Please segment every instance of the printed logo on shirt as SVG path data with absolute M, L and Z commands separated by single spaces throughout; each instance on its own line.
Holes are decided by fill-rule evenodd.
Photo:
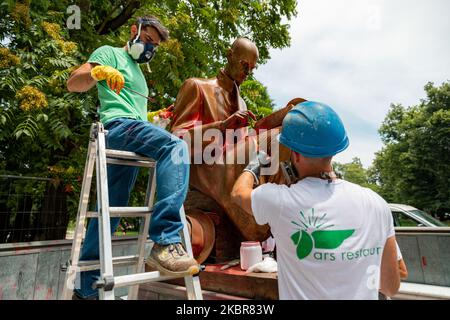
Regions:
M 291 222 L 300 229 L 291 235 L 291 239 L 296 247 L 296 255 L 301 260 L 307 257 L 311 253 L 313 249 L 336 249 L 348 238 L 354 233 L 355 229 L 339 230 L 325 230 L 334 226 L 332 223 L 327 225 L 325 219 L 327 214 L 325 213 L 320 217 L 315 215 L 313 207 L 310 214 L 307 218 L 301 210 L 299 217 L 300 224 L 294 221 Z

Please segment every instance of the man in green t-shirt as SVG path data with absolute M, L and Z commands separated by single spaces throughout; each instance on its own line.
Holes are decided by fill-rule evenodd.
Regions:
M 108 46 L 103 46 L 94 51 L 87 62 L 72 73 L 67 83 L 68 90 L 72 92 L 85 92 L 96 85 L 100 102 L 100 119 L 108 131 L 106 144 L 108 148 L 134 152 L 156 159 L 157 198 L 150 225 L 149 236 L 155 242 L 147 262 L 162 272 L 171 275 L 191 275 L 199 272 L 199 265 L 183 248 L 179 232 L 183 226 L 179 213 L 186 196 L 189 178 L 189 156 L 186 142 L 147 121 L 147 99 L 133 92 L 134 90 L 148 96 L 148 90 L 144 76 L 140 68 L 139 63 L 149 63 L 154 56 L 159 43 L 168 40 L 168 30 L 154 16 L 148 16 L 138 19 L 131 27 L 131 37 L 126 46 L 119 48 Z M 136 180 L 138 169 L 134 167 L 114 165 L 108 165 L 108 178 L 109 202 L 111 207 L 127 206 L 130 194 Z M 92 219 L 87 228 L 85 240 L 81 253 L 80 260 L 98 260 L 99 253 L 98 236 L 98 219 Z M 90 287 L 99 275 L 99 270 L 80 273 L 81 287 L 75 290 L 75 298 L 94 299 L 98 297 L 98 291 Z M 111 218 L 111 231 L 117 229 L 120 218 Z

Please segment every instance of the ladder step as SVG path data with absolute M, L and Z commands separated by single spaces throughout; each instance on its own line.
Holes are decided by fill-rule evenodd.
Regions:
M 110 213 L 110 217 L 144 217 L 148 215 L 152 215 L 153 209 L 148 207 L 110 207 L 109 212 Z M 98 217 L 98 212 L 96 211 L 88 211 L 87 213 L 87 217 Z
M 139 155 L 133 152 L 118 150 L 110 149 L 106 149 L 106 156 L 108 157 L 112 157 L 116 158 L 134 160 L 147 161 L 156 162 L 151 158 Z
M 118 276 L 114 277 L 114 287 L 117 288 L 130 286 L 155 281 L 163 281 L 173 279 L 182 278 L 185 276 L 173 276 L 163 275 L 158 271 L 152 271 L 148 272 Z
M 113 164 L 124 165 L 134 166 L 149 167 L 155 167 L 156 162 L 152 159 L 148 157 L 141 156 L 133 152 L 124 151 L 120 150 L 107 149 L 105 150 L 107 159 L 107 163 Z
M 155 167 L 155 163 L 154 162 L 144 161 L 140 161 L 124 160 L 108 158 L 106 158 L 106 162 L 109 164 L 123 165 L 130 166 L 146 167 L 151 168 Z
M 138 260 L 139 256 L 137 255 L 129 255 L 131 256 L 127 256 L 113 257 L 113 265 L 116 266 L 126 266 L 136 264 Z M 89 261 L 79 261 L 78 264 L 78 270 L 81 271 L 85 271 L 96 270 L 100 269 L 100 267 L 99 260 L 93 260 Z

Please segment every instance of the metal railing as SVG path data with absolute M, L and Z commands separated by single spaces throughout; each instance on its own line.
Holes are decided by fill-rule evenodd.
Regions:
M 54 184 L 51 179 L 47 178 L 10 175 L 0 175 L 0 243 L 27 242 L 48 240 L 65 239 L 66 231 L 69 220 L 69 214 L 67 210 L 67 196 L 62 187 Z
M 0 175 L 0 244 L 69 239 L 73 239 L 73 225 L 75 221 L 79 194 L 75 191 L 69 194 L 65 191 L 63 182 L 58 184 L 56 179 L 40 177 L 9 175 Z M 123 218 L 114 236 L 135 236 L 139 227 L 140 219 Z M 94 187 L 91 193 L 90 199 L 95 199 L 96 191 Z M 95 211 L 95 202 L 90 201 L 90 208 Z M 73 184 L 81 184 L 81 181 L 74 181 Z M 136 194 L 141 191 L 132 191 Z M 72 206 L 68 205 L 71 200 Z

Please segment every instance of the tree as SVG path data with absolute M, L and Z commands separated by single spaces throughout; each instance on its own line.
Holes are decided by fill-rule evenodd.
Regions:
M 245 101 L 248 108 L 250 110 L 256 115 L 257 119 L 260 119 L 272 113 L 273 108 L 274 104 L 269 95 L 266 88 L 260 83 L 256 80 L 252 78 L 250 78 L 243 83 L 240 88 L 242 95 L 243 100 Z
M 152 12 L 161 18 L 162 22 L 169 28 L 171 35 L 171 40 L 161 46 L 160 51 L 152 65 L 153 72 L 148 74 L 150 93 L 158 98 L 158 105 L 168 105 L 172 103 L 183 81 L 193 76 L 198 77 L 211 77 L 216 75 L 219 69 L 226 61 L 226 52 L 234 39 L 240 36 L 245 36 L 254 41 L 260 52 L 260 63 L 265 63 L 269 58 L 269 47 L 280 48 L 288 46 L 290 41 L 288 30 L 288 25 L 281 22 L 283 16 L 289 19 L 295 14 L 296 1 L 290 0 L 266 1 L 253 0 L 241 1 L 217 0 L 210 1 L 202 0 L 194 1 L 176 1 L 150 2 L 145 4 L 138 10 L 137 14 Z M 129 33 L 128 28 L 121 28 L 122 43 L 128 40 Z M 246 94 L 244 85 L 243 94 Z
M 375 175 L 381 186 L 382 195 L 390 201 L 409 204 L 433 213 L 449 210 L 450 204 L 450 82 L 445 82 L 440 86 L 436 86 L 432 83 L 428 83 L 425 87 L 427 97 L 417 105 L 408 107 L 400 105 L 392 105 L 390 110 L 379 130 L 384 146 L 382 150 L 376 154 L 374 165 Z
M 66 8 L 73 1 L 8 1 L 1 3 L 0 39 L 7 45 L 1 48 L 2 61 L 0 87 L 1 101 L 0 120 L 3 125 L 0 140 L 4 146 L 0 151 L 3 160 L 1 167 L 8 171 L 46 172 L 48 168 L 68 159 L 74 151 L 84 151 L 87 132 L 95 114 L 96 92 L 92 90 L 85 94 L 68 94 L 65 89 L 65 81 L 72 70 L 86 59 L 94 49 L 103 44 L 121 46 L 128 40 L 130 24 L 135 20 L 130 17 L 148 13 L 156 14 L 171 31 L 171 39 L 162 45 L 152 65 L 152 73 L 146 73 L 151 95 L 156 96 L 157 104 L 148 107 L 153 110 L 162 108 L 173 102 L 180 86 L 185 79 L 192 76 L 213 76 L 225 61 L 225 53 L 232 40 L 239 36 L 247 36 L 258 45 L 262 64 L 269 58 L 268 48 L 286 47 L 289 43 L 288 25 L 281 22 L 282 17 L 290 18 L 295 15 L 296 1 L 289 0 L 267 1 L 170 1 L 76 1 L 81 9 L 81 30 L 69 30 L 65 28 Z M 254 79 L 250 79 L 242 88 L 242 94 L 250 108 L 261 117 L 271 112 L 272 103 L 266 89 Z M 8 144 L 10 137 L 15 138 Z
M 68 29 L 65 24 L 68 17 L 66 10 L 74 1 L 54 1 L 6 0 L 0 4 L 0 122 L 0 172 L 54 177 L 56 191 L 68 196 L 69 212 L 75 215 L 90 125 L 95 119 L 97 99 L 96 90 L 81 94 L 71 94 L 66 91 L 66 81 L 71 71 L 86 60 L 94 49 L 102 45 L 123 46 L 129 39 L 129 27 L 137 16 L 145 14 L 155 14 L 170 29 L 171 39 L 162 45 L 151 66 L 152 72 L 143 67 L 151 95 L 155 97 L 156 103 L 148 106 L 150 110 L 156 110 L 172 104 L 183 81 L 190 77 L 205 77 L 214 76 L 225 61 L 226 49 L 237 36 L 247 36 L 256 43 L 260 51 L 260 63 L 265 63 L 269 58 L 269 48 L 280 48 L 288 46 L 290 41 L 287 24 L 281 22 L 283 17 L 289 19 L 296 15 L 296 0 L 249 1 L 201 0 L 189 1 L 85 0 L 75 1 L 81 10 L 81 29 Z M 270 113 L 271 103 L 266 90 L 253 78 L 248 85 L 244 83 L 242 93 L 250 107 L 261 115 Z M 143 182 L 138 184 L 137 190 L 146 189 Z M 141 200 L 141 195 L 133 196 L 132 202 Z
M 11 3 L 2 3 L 0 10 L 2 17 L 0 33 L 4 46 L 0 47 L 0 133 L 0 173 L 50 177 L 55 178 L 42 189 L 42 185 L 29 181 L 25 184 L 17 182 L 14 186 L 2 185 L 1 189 L 12 187 L 18 195 L 25 191 L 34 195 L 34 199 L 43 199 L 41 204 L 25 201 L 21 210 L 29 211 L 39 205 L 41 210 L 34 216 L 28 215 L 23 225 L 33 224 L 36 229 L 45 230 L 50 216 L 54 214 L 57 205 L 67 211 L 68 204 L 73 215 L 76 213 L 77 200 L 73 190 L 79 191 L 79 184 L 76 178 L 82 175 L 83 161 L 89 126 L 95 111 L 94 94 L 77 95 L 68 93 L 65 88 L 65 82 L 71 71 L 79 62 L 81 57 L 78 44 L 68 40 L 68 32 L 56 22 L 64 13 L 50 12 L 40 20 L 28 1 Z M 54 233 L 47 236 L 48 240 L 62 237 L 54 227 Z M 35 233 L 30 240 L 42 239 L 43 234 Z M 67 224 L 69 218 L 62 216 L 61 224 Z M 14 202 L 10 209 L 13 214 L 17 214 Z M 24 240 L 16 237 L 15 241 Z
M 129 27 L 138 15 L 155 14 L 170 30 L 171 38 L 159 48 L 159 52 L 152 64 L 152 73 L 147 73 L 147 68 L 143 68 L 147 78 L 151 95 L 155 96 L 157 103 L 149 107 L 154 110 L 173 103 L 179 88 L 184 80 L 192 76 L 201 77 L 214 76 L 225 61 L 226 50 L 234 39 L 240 36 L 246 36 L 257 44 L 260 54 L 260 63 L 265 63 L 269 58 L 269 48 L 282 48 L 288 46 L 290 42 L 287 24 L 282 22 L 282 18 L 290 19 L 297 14 L 295 0 L 274 0 L 270 1 L 252 0 L 242 1 L 216 0 L 174 1 L 176 0 L 154 1 L 121 0 L 116 1 L 96 0 L 92 1 L 80 0 L 75 2 L 81 9 L 81 29 L 67 30 L 67 38 L 78 45 L 81 56 L 80 62 L 86 60 L 90 53 L 99 46 L 105 44 L 122 47 L 129 39 Z M 17 36 L 17 20 L 23 27 L 22 32 L 35 25 L 37 20 L 48 20 L 56 23 L 65 30 L 66 9 L 73 2 L 65 0 L 56 2 L 48 1 L 31 2 L 27 0 L 19 2 L 9 0 L 1 6 L 2 22 L 0 29 L 0 38 Z
M 333 167 L 336 172 L 342 175 L 342 178 L 347 181 L 357 184 L 361 186 L 369 188 L 377 192 L 380 190 L 377 184 L 372 181 L 371 176 L 371 171 L 364 168 L 361 161 L 358 157 L 354 157 L 350 163 L 342 164 L 337 162 L 333 162 Z

